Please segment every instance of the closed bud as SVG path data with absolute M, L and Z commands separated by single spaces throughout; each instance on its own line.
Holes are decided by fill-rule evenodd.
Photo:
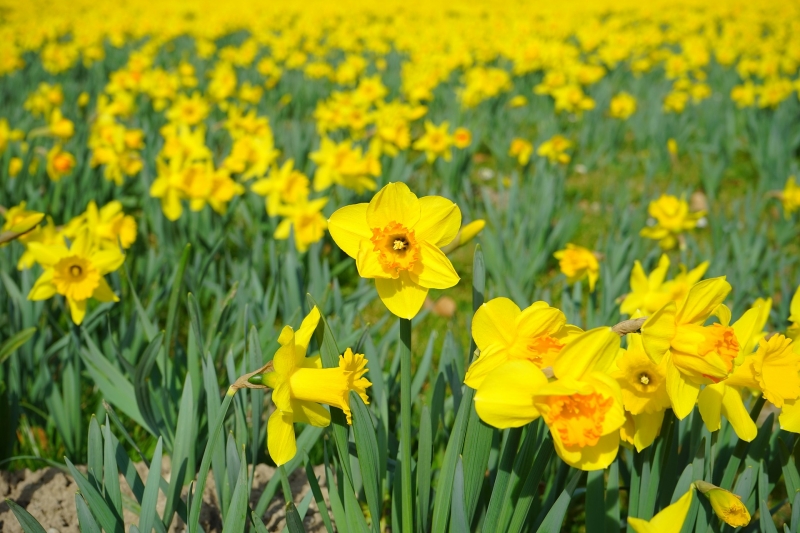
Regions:
M 695 481 L 695 485 L 699 491 L 707 497 L 716 515 L 727 524 L 733 527 L 742 527 L 748 525 L 751 519 L 750 515 L 746 507 L 738 496 L 729 491 L 703 481 Z

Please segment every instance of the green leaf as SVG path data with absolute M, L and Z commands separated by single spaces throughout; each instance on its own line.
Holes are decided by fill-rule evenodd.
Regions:
M 103 445 L 104 463 L 103 482 L 106 498 L 113 506 L 118 515 L 123 516 L 123 511 L 119 475 L 116 459 L 116 454 L 117 448 L 121 448 L 118 442 L 111 434 L 108 415 L 107 414 L 105 423 L 102 428 L 103 434 Z
M 537 530 L 537 533 L 546 533 L 560 531 L 565 516 L 572 498 L 573 493 L 578 484 L 583 472 L 579 470 L 573 470 L 569 479 L 565 487 L 553 506 L 547 514 L 543 522 Z
M 353 419 L 353 429 L 363 487 L 372 520 L 372 530 L 376 533 L 380 532 L 380 511 L 382 502 L 381 491 L 381 479 L 379 465 L 379 458 L 377 438 L 370 413 L 360 396 L 351 390 L 349 403 L 351 407 Z
M 465 498 L 465 484 L 462 457 L 459 456 L 457 461 L 453 485 L 452 500 L 451 523 L 450 527 L 451 531 L 466 532 L 470 530 L 468 524 L 464 500 Z
M 247 520 L 250 490 L 249 481 L 247 473 L 247 462 L 244 456 L 244 448 L 242 448 L 237 480 L 235 486 L 229 507 L 227 513 L 224 518 L 223 531 L 244 531 Z
M 477 414 L 471 401 L 470 404 L 471 408 L 467 432 L 465 438 L 465 443 L 470 443 L 463 450 L 462 459 L 464 464 L 465 496 L 465 510 L 468 523 L 472 520 L 483 485 L 493 439 L 496 430 L 482 421 Z
M 187 243 L 183 250 L 180 260 L 176 268 L 175 273 L 172 279 L 172 285 L 169 299 L 164 341 L 164 354 L 166 358 L 170 357 L 172 337 L 174 327 L 177 315 L 179 299 L 185 270 L 188 262 L 191 249 L 191 244 Z
M 528 517 L 534 498 L 538 497 L 538 487 L 546 468 L 550 461 L 554 452 L 554 448 L 552 443 L 552 439 L 546 437 L 539 449 L 532 467 L 525 478 L 524 483 L 519 493 L 519 497 L 513 506 L 514 510 L 508 527 L 505 533 L 519 533 L 523 528 L 527 521 Z M 551 531 L 559 531 L 560 525 Z
M 78 493 L 76 493 L 75 497 L 77 513 L 80 531 L 83 533 L 101 533 L 100 528 L 91 513 L 83 497 Z
M 778 439 L 778 448 L 784 480 L 786 487 L 787 494 L 791 497 L 800 489 L 800 476 L 797 469 L 794 458 L 780 437 Z
M 606 489 L 605 506 L 605 515 L 606 531 L 613 532 L 619 532 L 621 527 L 620 522 L 619 479 L 619 464 L 620 458 L 618 457 L 610 466 L 608 470 L 608 477 Z
M 171 473 L 162 523 L 168 528 L 171 522 L 179 501 L 182 488 L 187 481 L 194 479 L 194 455 L 196 428 L 196 423 L 193 388 L 191 378 L 188 374 L 185 379 L 181 400 L 176 431 L 176 438 L 171 457 Z
M 433 446 L 432 427 L 428 405 L 423 405 L 420 420 L 417 451 L 417 532 L 422 533 L 429 530 L 428 525 L 429 520 L 432 470 L 432 460 Z
M 605 470 L 588 471 L 586 484 L 585 503 L 586 510 L 585 517 L 586 533 L 604 533 L 605 529 L 605 512 L 604 481 Z
M 156 507 L 157 503 L 161 477 L 161 470 L 163 439 L 159 437 L 150 466 L 145 486 L 138 526 L 141 533 L 150 533 L 158 519 L 157 511 Z
M 313 493 L 316 504 L 322 519 L 328 533 L 334 533 L 333 525 L 332 525 L 328 511 L 328 508 L 323 496 L 320 485 L 312 467 L 307 454 L 305 454 L 305 468 L 312 494 Z
M 89 426 L 88 439 L 88 458 L 87 465 L 89 481 L 93 483 L 99 492 L 103 493 L 103 455 L 104 451 L 103 446 L 103 440 L 99 424 L 95 415 L 92 415 Z
M 111 507 L 108 504 L 94 486 L 78 471 L 70 460 L 66 458 L 64 459 L 71 474 L 83 496 L 86 500 L 90 509 L 104 531 L 108 533 L 124 533 L 124 522 L 121 516 Z
M 505 431 L 506 437 L 502 446 L 500 462 L 498 466 L 498 471 L 494 482 L 482 531 L 488 533 L 504 526 L 499 521 L 504 503 L 511 503 L 511 496 L 507 493 L 514 463 L 518 453 L 518 449 L 522 434 L 523 428 L 512 428 Z
M 29 513 L 15 502 L 7 498 L 5 501 L 12 511 L 23 529 L 24 533 L 46 533 L 46 532 L 39 522 Z
M 36 327 L 31 327 L 16 333 L 0 345 L 0 365 L 2 365 L 5 360 L 20 347 L 24 344 L 36 333 Z

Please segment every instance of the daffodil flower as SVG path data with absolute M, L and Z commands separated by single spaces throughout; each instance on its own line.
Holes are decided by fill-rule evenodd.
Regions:
M 690 287 L 701 280 L 709 265 L 707 260 L 688 272 L 684 265 L 679 266 L 681 271 L 673 280 L 665 280 L 670 264 L 667 254 L 662 254 L 657 267 L 647 276 L 640 262 L 635 261 L 630 278 L 631 293 L 627 294 L 620 308 L 621 313 L 632 315 L 638 310 L 646 316 L 655 312 L 671 300 L 679 304 L 685 297 Z
M 590 292 L 594 292 L 595 285 L 599 277 L 599 263 L 597 258 L 594 253 L 583 247 L 568 243 L 565 249 L 554 252 L 554 257 L 559 260 L 559 266 L 562 272 L 567 278 L 568 283 L 572 284 L 580 280 L 585 277 L 588 279 Z
M 28 300 L 47 300 L 56 294 L 62 294 L 67 300 L 74 324 L 80 325 L 86 315 L 86 303 L 91 298 L 104 302 L 120 301 L 110 287 L 103 276 L 119 268 L 124 260 L 124 255 L 117 249 L 100 250 L 91 248 L 84 233 L 74 240 L 68 249 L 63 240 L 57 244 L 46 245 L 38 242 L 28 243 L 28 250 L 45 270 L 35 283 L 28 295 Z
M 661 429 L 665 410 L 671 406 L 666 387 L 666 358 L 659 364 L 655 363 L 645 354 L 640 335 L 627 335 L 628 348 L 622 352 L 616 361 L 617 369 L 611 374 L 617 381 L 621 390 L 623 405 L 628 415 L 628 421 L 623 439 L 631 443 L 640 451 L 651 445 Z
M 752 350 L 754 345 L 744 341 L 752 338 L 752 331 L 759 317 L 759 310 L 748 311 L 734 326 L 729 326 L 730 312 L 722 303 L 732 287 L 723 277 L 701 281 L 692 287 L 679 307 L 673 302 L 668 303 L 648 318 L 641 328 L 644 350 L 651 359 L 658 364 L 667 356 L 667 389 L 674 412 L 679 419 L 685 418 L 692 410 L 697 400 L 702 385 L 720 382 L 732 373 L 736 364 L 741 364 L 745 354 Z M 715 313 L 722 316 L 721 323 L 704 326 L 705 322 Z
M 45 215 L 42 213 L 34 211 L 30 211 L 26 209 L 26 202 L 22 202 L 18 205 L 10 208 L 4 214 L 5 221 L 2 227 L 0 227 L 0 245 L 12 240 L 19 238 L 22 242 L 26 241 L 27 234 L 30 232 L 41 222 Z
M 351 424 L 351 411 L 349 405 L 350 391 L 354 391 L 368 404 L 366 389 L 372 384 L 365 378 L 367 361 L 362 354 L 355 354 L 348 348 L 339 359 L 339 366 L 335 368 L 322 368 L 320 356 L 306 357 L 308 344 L 320 318 L 319 309 L 314 307 L 296 332 L 289 326 L 284 327 L 278 339 L 280 346 L 272 361 L 272 370 L 264 373 L 261 379 L 263 384 L 273 389 L 272 399 L 276 409 L 268 420 L 267 445 L 270 455 L 278 465 L 285 464 L 295 456 L 297 448 L 293 424 L 297 422 L 310 424 L 320 428 L 330 425 L 330 412 L 320 404 L 325 404 L 342 409 Z
M 751 517 L 746 507 L 739 496 L 729 491 L 700 480 L 694 482 L 699 491 L 707 497 L 716 515 L 724 522 L 734 528 L 746 526 L 750 523 Z
M 791 324 L 787 330 L 787 336 L 793 340 L 797 341 L 800 336 L 800 287 L 799 285 L 790 303 L 790 313 L 789 320 Z
M 541 369 L 552 366 L 561 351 L 568 342 L 582 332 L 579 328 L 566 324 L 566 317 L 561 311 L 541 301 L 534 303 L 523 311 L 510 299 L 501 297 L 493 299 L 483 304 L 475 313 L 472 324 L 472 334 L 481 355 L 469 366 L 464 382 L 473 389 L 478 389 L 486 376 L 493 370 L 505 362 L 513 360 L 529 360 Z
M 675 502 L 662 510 L 649 521 L 633 517 L 627 519 L 628 523 L 636 533 L 679 533 L 682 529 L 690 508 L 695 486 L 691 485 L 689 491 Z
M 449 260 L 440 248 L 450 243 L 456 236 L 460 227 L 461 214 L 457 205 L 443 197 L 431 196 L 419 198 L 403 183 L 390 183 L 378 192 L 369 203 L 356 204 L 339 209 L 329 219 L 328 228 L 336 244 L 355 260 L 360 277 L 375 279 L 378 295 L 390 311 L 401 318 L 411 319 L 420 311 L 429 289 L 445 289 L 456 285 L 460 279 Z
M 483 421 L 497 428 L 520 427 L 542 416 L 549 428 L 558 456 L 569 465 L 584 470 L 603 469 L 613 462 L 618 452 L 620 437 L 619 429 L 626 422 L 619 384 L 607 374 L 619 352 L 619 336 L 606 326 L 581 333 L 565 347 L 553 365 L 553 373 L 557 379 L 549 383 L 540 369 L 529 360 L 515 360 L 502 364 L 485 377 L 474 397 L 476 411 Z

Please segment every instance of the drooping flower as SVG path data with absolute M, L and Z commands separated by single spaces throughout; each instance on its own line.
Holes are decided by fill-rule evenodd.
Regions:
M 675 502 L 665 508 L 648 521 L 638 518 L 632 517 L 628 517 L 627 521 L 636 533 L 679 533 L 682 529 L 690 508 L 694 491 L 694 485 L 691 485 L 689 490 Z
M 89 240 L 84 233 L 76 237 L 68 248 L 62 239 L 61 243 L 49 245 L 36 242 L 28 243 L 28 250 L 45 270 L 35 283 L 28 295 L 28 300 L 46 300 L 57 294 L 63 295 L 67 300 L 74 324 L 80 325 L 86 313 L 86 302 L 91 298 L 104 302 L 115 302 L 119 300 L 103 276 L 121 267 L 125 256 L 117 249 L 91 249 Z
M 597 258 L 594 253 L 583 247 L 568 242 L 564 250 L 560 250 L 554 253 L 554 257 L 559 260 L 559 266 L 562 272 L 567 278 L 568 283 L 574 283 L 586 277 L 589 283 L 590 292 L 594 291 L 596 282 L 599 277 L 599 263 Z
M 375 279 L 378 295 L 390 311 L 401 318 L 413 318 L 423 305 L 428 290 L 432 288 L 443 289 L 453 287 L 460 279 L 449 260 L 440 249 L 454 239 L 460 227 L 461 213 L 457 205 L 443 197 L 431 196 L 419 198 L 403 183 L 389 183 L 374 196 L 370 202 L 347 206 L 336 211 L 328 220 L 329 232 L 339 247 L 355 260 L 360 277 Z
M 276 409 L 269 418 L 267 433 L 267 445 L 271 458 L 279 465 L 285 464 L 295 456 L 297 449 L 293 423 L 306 423 L 323 428 L 330 424 L 330 413 L 321 404 L 339 408 L 346 414 L 348 423 L 353 423 L 349 402 L 351 390 L 356 392 L 365 403 L 370 403 L 365 390 L 372 384 L 365 378 L 367 361 L 362 354 L 354 354 L 349 347 L 339 359 L 339 367 L 323 369 L 320 356 L 306 357 L 309 341 L 320 319 L 319 308 L 314 307 L 296 332 L 289 326 L 284 326 L 278 341 L 281 346 L 273 357 L 271 369 L 262 368 L 261 383 L 273 389 L 272 398 Z
M 662 249 L 667 250 L 674 248 L 678 243 L 683 233 L 696 227 L 699 220 L 705 216 L 705 211 L 689 212 L 689 205 L 684 198 L 680 198 L 670 195 L 662 194 L 658 199 L 650 202 L 647 213 L 656 221 L 653 226 L 643 228 L 640 232 L 641 237 L 657 240 Z
M 732 527 L 742 527 L 748 525 L 751 519 L 749 512 L 739 496 L 731 492 L 703 481 L 699 480 L 694 482 L 698 490 L 707 497 L 716 515 L 724 522 Z
M 473 389 L 478 389 L 486 376 L 493 370 L 505 362 L 515 360 L 528 360 L 541 369 L 552 366 L 561 351 L 568 342 L 582 332 L 579 328 L 566 324 L 566 317 L 561 311 L 541 301 L 534 303 L 523 311 L 510 299 L 501 297 L 493 299 L 483 304 L 475 313 L 472 324 L 472 334 L 481 355 L 471 364 L 466 374 L 465 383 Z

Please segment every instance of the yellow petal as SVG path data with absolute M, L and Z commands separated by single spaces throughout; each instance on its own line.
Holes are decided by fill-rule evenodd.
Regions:
M 56 286 L 52 283 L 53 273 L 53 269 L 46 269 L 43 273 L 37 280 L 31 289 L 27 297 L 28 300 L 36 301 L 50 299 L 56 292 Z
M 283 413 L 277 410 L 269 417 L 267 432 L 267 447 L 270 455 L 274 462 L 279 466 L 288 462 L 295 456 L 297 451 L 296 440 L 293 426 L 291 413 Z
M 650 289 L 648 279 L 640 262 L 637 259 L 631 272 L 630 281 L 631 291 L 635 293 L 644 292 L 648 292 Z
M 565 447 L 558 436 L 558 432 L 552 433 L 556 451 L 560 458 L 569 465 L 585 471 L 600 470 L 607 468 L 614 460 L 617 456 L 620 443 L 620 437 L 619 430 L 603 436 L 602 435 L 595 446 L 579 447 Z
M 738 437 L 742 440 L 750 442 L 757 436 L 757 428 L 743 402 L 740 392 L 732 387 L 726 387 L 722 399 L 722 411 L 733 427 Z
M 375 252 L 373 242 L 366 240 L 362 240 L 356 258 L 356 263 L 359 276 L 366 279 L 379 278 L 392 278 L 391 274 L 385 271 L 379 260 L 379 254 Z
M 427 295 L 428 289 L 421 286 L 413 281 L 406 271 L 400 271 L 398 279 L 388 279 L 376 278 L 376 288 L 379 296 L 390 312 L 401 318 L 411 319 L 418 313 L 422 306 Z
M 420 218 L 416 225 L 412 228 L 418 240 L 428 242 L 439 248 L 450 243 L 457 236 L 461 223 L 461 213 L 459 207 L 451 201 L 441 196 L 427 196 L 419 199 L 420 213 Z
M 675 302 L 669 302 L 649 317 L 641 327 L 642 343 L 645 352 L 657 365 L 669 349 L 676 332 L 676 324 L 675 320 L 676 312 L 676 307 Z
M 558 309 L 551 307 L 534 307 L 535 304 L 524 310 L 518 318 L 516 326 L 519 337 L 530 338 L 538 337 L 546 334 L 553 335 L 559 332 L 566 323 L 566 318 L 563 312 Z
M 366 216 L 368 203 L 360 203 L 341 208 L 332 214 L 328 222 L 328 229 L 332 237 L 336 243 L 346 254 L 355 259 L 358 255 L 360 243 L 364 240 L 368 241 L 372 237 L 372 233 L 368 224 Z
M 800 400 L 794 400 L 785 402 L 779 416 L 779 421 L 781 429 L 795 433 L 800 433 Z
M 635 426 L 634 441 L 634 445 L 639 452 L 651 445 L 660 432 L 662 425 L 665 412 L 664 410 L 653 413 L 643 413 L 633 416 Z
M 118 302 L 119 299 L 110 287 L 104 277 L 100 277 L 98 285 L 93 292 L 92 297 L 97 300 L 103 302 Z
M 685 300 L 680 307 L 675 318 L 678 324 L 701 324 L 705 322 L 718 305 L 722 303 L 730 291 L 731 287 L 724 277 L 717 277 L 699 282 L 690 288 Z
M 667 390 L 675 415 L 681 420 L 687 416 L 693 409 L 700 392 L 700 385 L 688 380 L 676 367 L 671 359 L 667 362 Z
M 294 339 L 295 349 L 295 353 L 298 354 L 304 358 L 311 337 L 316 329 L 320 319 L 320 311 L 315 305 L 304 319 L 300 327 L 295 333 Z
M 694 489 L 692 486 L 691 489 L 675 502 L 662 510 L 648 522 L 635 518 L 628 518 L 628 522 L 637 533 L 679 533 L 682 529 L 690 508 L 693 496 Z M 644 529 L 642 525 L 648 526 Z
M 117 248 L 112 250 L 99 251 L 91 255 L 90 259 L 93 265 L 102 275 L 116 270 L 123 264 L 125 257 Z
M 76 325 L 80 325 L 85 317 L 86 311 L 86 300 L 74 300 L 70 298 L 66 298 L 70 309 L 71 317 L 73 321 Z
M 600 327 L 585 332 L 578 336 L 563 349 L 553 365 L 554 374 L 560 379 L 570 378 L 578 379 L 591 372 L 605 372 L 610 369 L 618 353 L 620 345 L 620 337 L 608 327 Z
M 471 363 L 467 371 L 464 382 L 468 386 L 477 390 L 481 385 L 486 376 L 498 367 L 509 360 L 508 355 L 508 350 L 504 347 L 498 344 L 494 344 L 481 351 L 479 357 Z
M 698 397 L 698 405 L 699 411 L 707 429 L 712 432 L 720 430 L 721 424 L 721 420 L 723 396 L 727 387 L 725 383 L 708 385 L 701 391 Z
M 416 264 L 413 272 L 417 275 L 419 284 L 429 289 L 446 289 L 455 286 L 460 279 L 452 264 L 445 254 L 438 248 L 427 242 L 420 242 L 421 261 Z
M 51 266 L 56 264 L 61 259 L 69 254 L 69 252 L 65 245 L 61 244 L 57 245 L 46 245 L 36 242 L 31 242 L 27 244 L 27 251 L 32 254 L 36 262 L 44 266 Z
M 516 335 L 513 326 L 521 313 L 519 307 L 510 299 L 503 297 L 499 297 L 482 304 L 475 313 L 472 323 L 472 335 L 479 349 L 484 350 L 490 345 L 495 343 L 510 346 L 513 342 Z
M 392 223 L 398 223 L 410 229 L 414 227 L 420 219 L 420 203 L 415 194 L 402 182 L 388 184 L 375 195 L 368 205 L 366 212 L 366 217 L 369 228 L 383 228 Z
M 306 423 L 318 427 L 327 427 L 330 423 L 331 419 L 330 412 L 323 406 L 314 402 L 299 400 L 292 400 L 291 404 L 292 406 L 294 423 Z
M 488 424 L 501 429 L 512 427 L 520 427 L 534 420 L 540 416 L 539 411 L 534 407 L 533 396 L 539 388 L 547 383 L 547 379 L 544 375 L 533 363 L 526 361 L 511 361 L 500 366 L 490 373 L 483 381 L 474 398 L 476 411 L 482 420 Z
M 296 368 L 296 354 L 294 340 L 294 333 L 291 327 L 285 326 L 282 331 L 279 341 L 281 346 L 274 355 L 273 360 L 273 366 L 276 372 L 282 375 L 288 375 Z
M 768 317 L 769 308 L 765 301 L 761 301 L 759 305 L 755 305 L 743 314 L 741 318 L 732 325 L 735 335 L 740 347 L 739 356 L 737 360 L 738 365 L 745 356 L 751 354 L 766 324 Z M 766 307 L 767 312 L 763 313 Z

